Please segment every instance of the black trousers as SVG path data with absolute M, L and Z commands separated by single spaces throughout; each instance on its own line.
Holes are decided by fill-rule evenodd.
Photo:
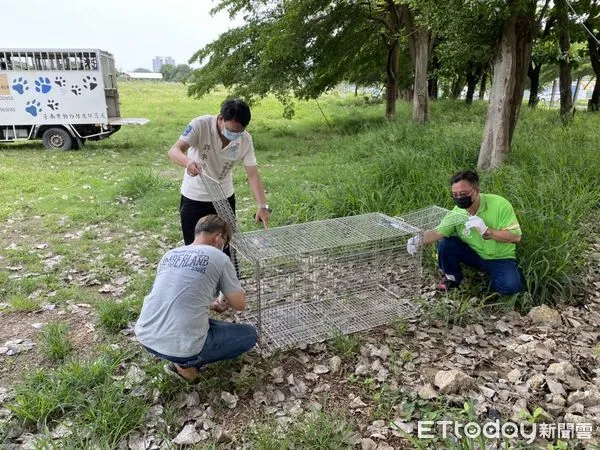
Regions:
M 197 223 L 201 218 L 211 214 L 217 214 L 217 213 L 212 202 L 194 201 L 182 195 L 180 202 L 180 214 L 181 226 L 185 245 L 189 245 L 194 241 L 195 235 L 195 228 Z M 235 193 L 227 199 L 235 215 Z M 230 255 L 229 245 L 223 250 L 229 257 Z

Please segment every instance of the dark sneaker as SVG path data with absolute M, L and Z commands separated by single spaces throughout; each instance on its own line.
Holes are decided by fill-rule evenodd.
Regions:
M 448 279 L 448 278 L 444 277 L 436 286 L 436 290 L 446 292 L 453 289 L 458 288 L 459 285 L 454 281 Z

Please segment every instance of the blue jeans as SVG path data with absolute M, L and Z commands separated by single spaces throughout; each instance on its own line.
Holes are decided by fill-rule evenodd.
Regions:
M 161 354 L 147 347 L 145 347 L 150 353 L 167 360 L 175 363 L 184 368 L 195 367 L 200 370 L 204 365 L 218 361 L 230 359 L 234 358 L 248 351 L 254 347 L 257 341 L 257 334 L 256 330 L 253 326 L 246 324 L 241 324 L 209 319 L 209 328 L 204 345 L 200 353 L 194 356 L 181 358 Z
M 463 277 L 461 263 L 468 265 L 484 272 L 491 277 L 491 281 L 492 289 L 497 292 L 508 295 L 520 292 L 523 286 L 522 276 L 515 259 L 504 259 L 486 260 L 482 258 L 464 242 L 456 236 L 442 239 L 438 245 L 438 260 L 440 269 L 447 275 L 454 276 L 456 285 L 460 284 Z

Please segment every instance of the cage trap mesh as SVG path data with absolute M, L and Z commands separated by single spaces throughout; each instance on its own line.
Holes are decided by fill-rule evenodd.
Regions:
M 365 330 L 389 323 L 398 317 L 412 317 L 418 313 L 418 308 L 410 301 L 420 294 L 422 267 L 422 251 L 409 256 L 405 244 L 410 237 L 437 226 L 445 216 L 447 221 L 448 209 L 433 207 L 398 217 L 389 217 L 379 212 L 246 232 L 241 232 L 218 181 L 203 175 L 202 180 L 211 196 L 218 215 L 230 222 L 236 231 L 230 244 L 239 277 L 246 292 L 248 307 L 244 312 L 236 313 L 236 320 L 254 325 L 259 333 L 261 348 L 267 353 L 283 348 L 318 342 L 338 334 L 347 334 Z

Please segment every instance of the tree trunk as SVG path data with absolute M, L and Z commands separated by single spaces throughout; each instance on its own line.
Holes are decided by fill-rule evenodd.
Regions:
M 428 102 L 429 96 L 428 89 L 427 70 L 429 58 L 429 54 L 430 36 L 429 31 L 423 28 L 418 28 L 415 33 L 415 74 L 414 85 L 413 108 L 413 121 L 420 123 L 425 123 L 428 119 Z
M 527 4 L 526 10 L 520 9 L 507 19 L 504 25 L 495 58 L 493 72 L 493 78 L 490 93 L 490 100 L 478 162 L 478 168 L 483 170 L 502 166 L 509 152 L 517 122 L 523 95 L 531 53 L 533 40 L 535 8 L 537 2 L 530 0 Z
M 439 80 L 437 73 L 440 67 L 440 63 L 438 58 L 433 52 L 435 45 L 434 39 L 432 39 L 432 44 L 430 48 L 430 54 L 432 55 L 428 70 L 429 75 L 428 84 L 428 90 L 429 98 L 433 100 L 437 100 L 438 98 L 439 92 L 438 88 Z
M 479 98 L 480 100 L 484 100 L 485 93 L 486 91 L 487 77 L 487 71 L 484 70 L 482 75 L 481 80 L 479 91 Z
M 588 36 L 588 45 L 590 57 L 592 68 L 596 76 L 596 80 L 591 99 L 588 102 L 588 111 L 594 112 L 596 111 L 600 111 L 600 47 L 593 38 L 592 36 Z M 591 23 L 588 29 L 591 29 Z
M 480 71 L 476 70 L 468 70 L 466 74 L 467 90 L 465 101 L 466 104 L 472 104 L 473 99 L 475 90 L 480 78 Z
M 428 79 L 428 90 L 429 98 L 433 100 L 437 100 L 438 98 L 438 78 L 435 76 Z
M 581 80 L 582 80 L 582 76 L 579 76 L 577 79 L 575 89 L 573 95 L 573 104 L 575 108 L 580 88 Z
M 464 87 L 465 81 L 464 77 L 462 76 L 458 76 L 458 77 L 453 83 L 451 88 L 450 97 L 451 98 L 455 100 L 458 99 Z
M 358 84 L 355 84 L 354 95 L 356 97 L 357 97 L 358 91 Z
M 528 76 L 530 80 L 530 92 L 528 104 L 530 108 L 535 108 L 539 102 L 539 85 L 540 75 L 542 64 L 534 64 L 532 60 L 529 65 L 528 72 Z
M 548 106 L 553 107 L 554 105 L 554 103 L 556 94 L 557 82 L 555 78 L 553 81 L 553 82 L 550 100 L 550 105 Z
M 560 115 L 563 122 L 569 122 L 572 118 L 574 113 L 573 100 L 571 90 L 572 81 L 571 76 L 571 64 L 569 56 L 570 46 L 570 37 L 568 12 L 566 0 L 556 0 L 558 35 L 559 45 L 561 53 L 559 61 L 560 108 Z
M 399 43 L 396 39 L 388 48 L 387 74 L 386 89 L 386 118 L 390 121 L 395 120 L 397 95 L 398 89 L 398 80 L 399 48 Z

